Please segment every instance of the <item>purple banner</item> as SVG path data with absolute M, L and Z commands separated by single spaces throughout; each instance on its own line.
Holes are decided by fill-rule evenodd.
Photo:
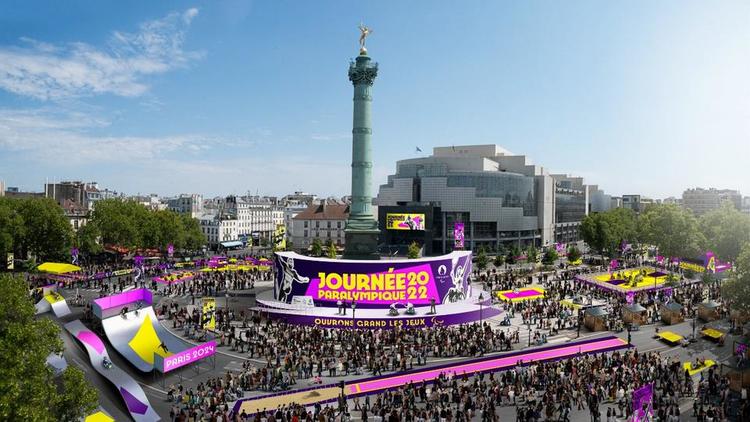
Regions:
M 354 329 L 374 329 L 418 328 L 446 326 L 470 323 L 499 315 L 503 311 L 489 306 L 482 309 L 477 309 L 453 314 L 420 316 L 416 317 L 391 317 L 385 316 L 381 318 L 355 318 L 319 316 L 308 314 L 291 314 L 282 310 L 264 309 L 272 319 L 283 321 L 290 324 L 314 326 L 321 328 Z
M 274 298 L 282 302 L 291 303 L 294 296 L 311 296 L 317 306 L 336 306 L 338 301 L 349 302 L 356 302 L 358 306 L 373 308 L 387 308 L 393 303 L 411 303 L 415 305 L 429 305 L 433 299 L 436 304 L 461 302 L 468 296 L 469 278 L 471 271 L 471 251 L 455 251 L 445 256 L 408 260 L 386 260 L 374 261 L 336 260 L 304 256 L 291 252 L 277 252 L 275 264 L 276 268 L 276 281 L 274 287 Z
M 653 407 L 652 403 L 653 399 L 653 384 L 647 384 L 633 392 L 632 400 L 633 406 L 633 415 L 629 422 L 640 422 L 650 420 L 653 415 Z
M 191 348 L 174 354 L 161 360 L 164 360 L 161 366 L 163 374 L 214 355 L 216 352 L 216 341 L 210 341 Z
M 735 355 L 738 357 L 744 355 L 748 348 L 746 344 L 737 342 L 735 349 Z
M 150 306 L 152 303 L 152 294 L 147 288 L 141 288 L 118 294 L 93 300 L 93 311 L 95 315 L 101 318 L 105 315 L 104 311 L 115 308 L 123 307 L 123 306 L 138 302 L 142 302 L 144 306 Z
M 459 250 L 464 248 L 464 222 L 454 222 L 454 232 L 453 230 L 454 237 L 454 249 Z
M 618 268 L 619 264 L 618 261 L 613 259 L 613 260 L 610 261 L 609 268 L 610 272 L 611 272 Z
M 720 273 L 728 270 L 732 268 L 731 264 L 719 261 L 719 260 L 712 251 L 707 251 L 705 255 L 705 266 L 708 271 L 712 273 Z
M 631 291 L 626 294 L 626 300 L 628 304 L 633 304 L 635 300 L 635 292 Z

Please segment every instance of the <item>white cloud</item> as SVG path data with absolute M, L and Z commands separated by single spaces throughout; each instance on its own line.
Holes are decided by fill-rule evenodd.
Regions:
M 341 195 L 349 191 L 351 182 L 349 160 L 332 157 L 317 159 L 291 152 L 278 156 L 268 153 L 268 146 L 273 143 L 263 137 L 248 139 L 188 133 L 169 136 L 114 136 L 105 134 L 111 130 L 109 119 L 92 116 L 97 112 L 61 111 L 57 108 L 48 107 L 36 109 L 0 109 L 0 169 L 13 169 L 15 179 L 39 180 L 48 175 L 64 176 L 76 179 L 92 178 L 111 188 L 133 193 L 146 191 L 167 194 L 182 192 L 201 192 L 208 195 L 232 192 L 243 193 L 249 189 L 265 194 L 278 194 L 299 190 Z M 390 169 L 375 166 L 374 190 Z M 253 131 L 263 135 L 267 131 L 261 130 Z
M 116 31 L 112 35 L 107 48 L 101 49 L 82 42 L 55 45 L 27 38 L 21 38 L 22 46 L 0 47 L 0 88 L 17 94 L 42 100 L 53 100 L 109 93 L 120 96 L 133 97 L 144 94 L 149 88 L 144 80 L 145 76 L 163 73 L 173 69 L 182 67 L 202 56 L 201 52 L 183 50 L 185 35 L 192 20 L 198 13 L 198 9 L 193 8 L 181 13 L 173 12 L 163 18 L 142 23 L 134 34 Z
M 0 151 L 21 152 L 26 159 L 52 163 L 64 163 L 69 165 L 82 164 L 90 162 L 121 162 L 129 160 L 144 162 L 162 159 L 165 155 L 178 153 L 197 154 L 214 147 L 233 148 L 252 145 L 248 140 L 229 139 L 198 134 L 184 134 L 158 137 L 136 136 L 105 136 L 94 134 L 97 130 L 109 127 L 110 121 L 79 112 L 56 111 L 49 109 L 23 110 L 0 109 Z

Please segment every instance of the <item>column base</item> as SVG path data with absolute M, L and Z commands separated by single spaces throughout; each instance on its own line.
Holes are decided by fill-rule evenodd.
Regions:
M 345 248 L 343 256 L 344 259 L 375 260 L 381 259 L 378 253 L 378 239 L 380 234 L 379 230 L 347 230 L 345 233 Z

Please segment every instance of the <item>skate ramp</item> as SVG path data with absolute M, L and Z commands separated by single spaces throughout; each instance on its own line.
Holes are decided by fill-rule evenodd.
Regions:
M 48 286 L 41 287 L 42 294 L 44 295 L 40 301 L 35 304 L 35 313 L 36 315 L 52 311 L 56 317 L 60 318 L 71 314 L 71 311 L 64 297 L 57 292 L 57 286 L 53 284 Z
M 92 367 L 100 374 L 113 384 L 123 399 L 130 415 L 137 422 L 146 422 L 159 421 L 160 418 L 149 402 L 141 386 L 126 372 L 113 364 L 110 368 L 106 368 L 103 363 L 105 357 L 111 362 L 106 348 L 100 337 L 87 328 L 79 319 L 65 324 L 65 329 L 82 344 L 87 351 Z M 91 421 L 102 420 L 108 420 L 99 415 L 95 416 Z
M 118 315 L 102 320 L 102 325 L 109 341 L 118 352 L 142 372 L 150 372 L 156 369 L 155 360 L 155 354 L 164 358 L 176 353 L 183 351 L 192 346 L 167 331 L 160 324 L 152 307 L 149 306 L 138 311 L 132 311 L 125 314 L 125 318 Z M 166 351 L 159 346 L 163 343 L 167 347 Z
M 154 364 L 154 355 L 158 355 L 162 357 L 168 357 L 174 353 L 163 350 L 162 341 L 157 334 L 153 326 L 153 322 L 147 314 L 140 327 L 133 338 L 128 345 L 142 360 L 152 365 Z

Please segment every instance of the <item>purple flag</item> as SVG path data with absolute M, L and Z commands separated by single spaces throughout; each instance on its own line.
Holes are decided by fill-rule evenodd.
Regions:
M 647 384 L 635 390 L 632 397 L 633 409 L 633 415 L 630 422 L 644 422 L 650 420 L 650 416 L 653 416 L 653 383 Z
M 464 222 L 454 222 L 454 249 L 464 249 Z

